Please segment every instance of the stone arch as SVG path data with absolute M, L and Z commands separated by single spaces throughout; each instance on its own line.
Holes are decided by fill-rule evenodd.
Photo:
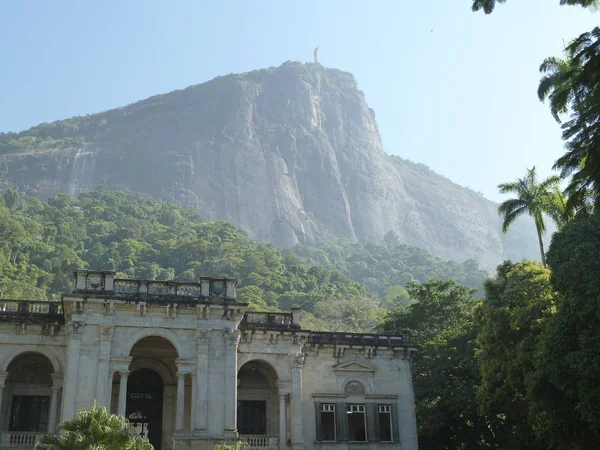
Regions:
M 279 367 L 276 360 L 270 355 L 261 355 L 257 356 L 252 354 L 244 354 L 238 357 L 238 363 L 237 372 L 239 373 L 240 370 L 246 363 L 255 361 L 256 362 L 261 362 L 265 364 L 274 371 L 278 381 L 282 381 L 288 379 L 283 376 Z
M 37 345 L 27 345 L 23 346 L 20 346 L 6 357 L 1 360 L 0 365 L 0 372 L 6 372 L 10 363 L 16 358 L 25 353 L 37 353 L 46 357 L 52 365 L 53 373 L 63 373 L 61 361 L 60 360 L 54 351 L 48 347 Z
M 176 384 L 176 380 L 173 375 L 169 369 L 162 361 L 150 358 L 135 358 L 130 365 L 130 374 L 132 374 L 136 371 L 141 369 L 148 368 L 153 370 L 157 372 L 161 377 L 165 385 L 172 385 Z
M 171 331 L 163 328 L 145 328 L 140 330 L 124 342 L 122 349 L 122 356 L 129 356 L 135 344 L 144 338 L 153 336 L 164 338 L 172 344 L 177 352 L 179 358 L 183 358 L 185 354 L 183 344 L 177 335 Z

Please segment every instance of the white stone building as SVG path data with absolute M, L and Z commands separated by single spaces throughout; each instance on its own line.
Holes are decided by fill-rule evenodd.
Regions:
M 32 447 L 41 432 L 55 432 L 57 424 L 96 403 L 131 419 L 133 431 L 147 437 L 157 450 L 213 449 L 215 444 L 239 438 L 247 441 L 250 448 L 305 450 L 417 450 L 417 443 L 411 368 L 412 349 L 405 334 L 398 336 L 316 332 L 300 329 L 298 309 L 287 313 L 267 313 L 247 312 L 247 304 L 237 303 L 235 279 L 201 278 L 199 283 L 187 283 L 116 279 L 114 271 L 76 271 L 76 289 L 58 302 L 0 300 L 0 450 Z

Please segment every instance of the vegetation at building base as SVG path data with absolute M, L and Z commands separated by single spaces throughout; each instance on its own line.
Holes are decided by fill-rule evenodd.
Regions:
M 153 450 L 154 448 L 149 442 L 137 436 L 131 435 L 129 431 L 129 423 L 124 417 L 108 413 L 106 408 L 93 405 L 91 410 L 80 410 L 74 419 L 64 421 L 59 426 L 60 434 L 55 435 L 49 434 L 42 436 L 35 446 L 35 450 Z

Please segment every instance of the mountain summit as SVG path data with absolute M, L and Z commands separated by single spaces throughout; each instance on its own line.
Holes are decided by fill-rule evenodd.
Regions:
M 283 246 L 298 244 L 314 245 L 340 238 L 356 241 L 390 241 L 422 247 L 438 257 L 455 260 L 476 259 L 489 269 L 505 258 L 536 257 L 534 229 L 517 225 L 507 237 L 501 236 L 497 205 L 417 164 L 384 153 L 373 110 L 369 108 L 352 74 L 310 63 L 287 62 L 278 67 L 215 78 L 210 81 L 102 113 L 39 125 L 23 132 L 0 134 L 0 187 L 15 187 L 44 199 L 61 191 L 75 195 L 101 185 L 144 194 L 192 208 L 208 219 L 228 221 L 245 230 L 250 237 Z

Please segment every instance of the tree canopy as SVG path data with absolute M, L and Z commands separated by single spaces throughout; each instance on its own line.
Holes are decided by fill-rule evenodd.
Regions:
M 63 421 L 58 427 L 60 431 L 59 435 L 46 434 L 35 444 L 35 450 L 153 450 L 154 448 L 149 442 L 137 436 L 131 435 L 129 431 L 129 423 L 124 417 L 108 413 L 105 407 L 98 407 L 94 405 L 91 410 L 80 410 L 74 419 Z

